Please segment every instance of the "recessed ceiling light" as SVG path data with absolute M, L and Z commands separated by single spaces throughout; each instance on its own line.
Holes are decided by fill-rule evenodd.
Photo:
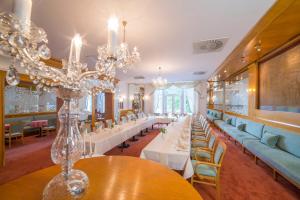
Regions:
M 134 79 L 141 80 L 141 79 L 145 79 L 145 77 L 143 76 L 135 76 Z
M 192 75 L 203 75 L 207 72 L 203 71 L 197 71 L 192 73 L 194 74 Z

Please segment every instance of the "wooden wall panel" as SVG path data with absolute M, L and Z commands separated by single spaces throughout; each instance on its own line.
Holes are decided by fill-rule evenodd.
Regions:
M 112 93 L 105 93 L 105 120 L 108 119 L 112 119 L 114 122 L 114 94 Z
M 3 166 L 4 166 L 5 162 L 5 151 L 4 126 L 4 112 L 5 114 L 4 108 L 5 108 L 4 104 L 4 100 L 5 94 L 4 96 L 5 80 L 5 72 L 1 71 L 0 72 L 0 165 Z
M 239 44 L 224 61 L 212 75 L 210 78 L 211 81 L 215 76 L 218 80 L 224 80 L 228 78 L 232 74 L 236 73 L 252 63 L 265 56 L 280 47 L 300 34 L 300 25 L 299 27 L 300 19 L 300 0 L 277 0 L 275 4 L 271 8 L 263 17 L 250 31 Z M 261 51 L 259 52 L 256 51 L 255 46 L 259 43 L 261 43 Z M 223 73 L 226 68 L 227 73 Z

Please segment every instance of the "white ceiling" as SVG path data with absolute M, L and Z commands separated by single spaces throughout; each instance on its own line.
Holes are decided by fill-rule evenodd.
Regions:
M 126 74 L 118 72 L 117 77 L 128 82 L 136 82 L 132 76 L 145 76 L 146 80 L 141 82 L 149 82 L 158 74 L 158 66 L 162 66 L 163 75 L 169 82 L 199 80 L 207 79 L 212 72 L 216 69 L 240 41 L 271 6 L 276 0 L 160 0 L 57 0 L 33 0 L 32 19 L 37 25 L 45 29 L 48 35 L 52 56 L 56 58 L 67 58 L 69 49 L 70 39 L 76 33 L 83 34 L 85 43 L 82 54 L 82 60 L 92 65 L 91 59 L 86 58 L 90 56 L 95 56 L 97 47 L 106 43 L 106 21 L 112 14 L 128 21 L 127 30 L 127 40 L 131 47 L 135 45 L 140 49 L 142 61 Z M 192 43 L 208 39 L 223 38 L 228 36 L 229 40 L 222 51 L 212 53 L 196 55 L 192 53 Z M 12 7 L 12 0 L 0 0 L 0 11 L 10 11 Z M 207 71 L 205 75 L 197 76 L 193 75 L 193 71 Z

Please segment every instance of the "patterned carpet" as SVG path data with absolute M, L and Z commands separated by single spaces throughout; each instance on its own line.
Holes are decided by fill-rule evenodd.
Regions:
M 293 200 L 300 199 L 300 191 L 295 187 L 279 176 L 279 182 L 275 182 L 272 177 L 272 172 L 270 168 L 260 161 L 258 165 L 256 165 L 252 156 L 248 153 L 244 154 L 240 146 L 234 144 L 234 142 L 230 141 L 222 134 L 215 130 L 219 137 L 226 142 L 227 146 L 228 146 L 221 173 L 221 196 L 223 200 Z M 29 137 L 25 138 L 25 145 L 15 142 L 12 148 L 6 151 L 6 166 L 0 169 L 0 184 L 2 184 L 34 171 L 53 165 L 50 158 L 50 147 L 55 135 L 53 135 L 41 138 Z M 123 151 L 123 152 L 117 147 L 106 153 L 106 155 L 122 155 L 139 157 L 141 150 L 158 134 L 158 130 L 156 129 L 151 131 L 144 137 L 136 137 L 140 140 L 135 142 L 127 141 L 131 146 Z M 215 190 L 213 187 L 196 184 L 195 187 L 200 193 L 204 200 L 211 200 L 215 199 Z

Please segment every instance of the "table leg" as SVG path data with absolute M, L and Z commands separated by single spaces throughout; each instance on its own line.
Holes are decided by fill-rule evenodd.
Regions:
M 130 145 L 125 142 L 127 141 L 124 141 L 120 146 L 119 144 L 118 148 L 121 148 L 122 153 L 124 148 L 128 148 Z
M 144 137 L 146 135 L 143 135 L 143 130 L 141 130 L 140 135 L 140 137 Z
M 139 140 L 134 136 L 129 140 L 134 142 L 137 141 Z

